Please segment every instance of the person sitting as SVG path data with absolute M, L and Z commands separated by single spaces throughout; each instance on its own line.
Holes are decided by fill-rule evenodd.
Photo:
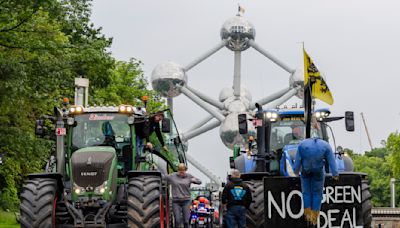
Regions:
M 284 140 L 285 145 L 293 144 L 293 141 L 297 141 L 305 139 L 304 138 L 304 130 L 301 126 L 294 124 L 292 126 L 292 132 L 285 135 Z
M 110 122 L 111 121 L 107 121 L 102 124 L 102 131 L 105 138 L 104 137 L 104 141 L 102 145 L 113 146 L 115 146 L 115 133 Z

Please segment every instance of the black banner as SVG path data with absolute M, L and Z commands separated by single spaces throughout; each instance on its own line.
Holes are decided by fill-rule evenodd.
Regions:
M 340 228 L 344 227 L 363 228 L 362 207 L 361 175 L 353 174 L 355 175 L 341 175 L 340 180 L 336 182 L 330 177 L 326 177 L 325 181 L 324 194 L 320 215 L 317 226 L 319 228 Z M 303 215 L 304 210 L 303 206 L 301 188 L 301 182 L 299 177 L 264 177 L 265 227 L 287 227 L 296 228 L 313 227 L 307 225 Z

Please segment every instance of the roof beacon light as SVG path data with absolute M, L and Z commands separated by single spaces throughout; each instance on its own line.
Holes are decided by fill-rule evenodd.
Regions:
M 74 106 L 70 108 L 69 111 L 70 114 L 80 114 L 84 112 L 82 111 L 84 111 L 82 106 Z
M 134 110 L 132 106 L 128 105 L 123 105 L 119 106 L 119 109 L 118 109 L 120 113 L 133 113 Z

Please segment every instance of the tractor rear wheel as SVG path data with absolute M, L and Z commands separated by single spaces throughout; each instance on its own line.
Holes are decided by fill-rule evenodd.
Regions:
M 246 226 L 250 228 L 259 228 L 264 227 L 264 188 L 263 181 L 261 180 L 252 180 L 244 182 L 247 184 L 251 191 L 253 200 L 248 210 L 247 209 L 246 220 Z
M 25 183 L 22 189 L 21 197 L 20 212 L 20 219 L 21 227 L 32 228 L 49 228 L 56 227 L 55 220 L 55 209 L 57 201 L 57 184 L 56 180 L 47 178 L 34 178 L 36 179 L 29 180 Z
M 369 189 L 368 181 L 366 180 L 362 180 L 361 188 L 362 190 L 362 214 L 364 223 L 364 227 L 368 228 L 371 227 L 372 219 L 371 209 L 372 209 L 371 199 L 372 197 L 370 192 Z
M 140 176 L 129 178 L 128 197 L 128 225 L 131 227 L 149 228 L 152 227 L 161 227 L 160 211 L 163 210 L 160 206 L 161 194 L 160 190 L 161 188 L 161 178 L 157 176 L 147 175 L 140 175 Z

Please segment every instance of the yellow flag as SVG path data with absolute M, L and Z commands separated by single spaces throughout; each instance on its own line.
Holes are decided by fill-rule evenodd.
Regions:
M 305 50 L 306 49 L 303 49 L 304 59 L 304 85 L 307 86 L 309 82 L 310 77 L 314 77 L 316 80 L 312 87 L 312 96 L 330 105 L 332 105 L 334 101 L 333 102 L 333 97 L 331 92 L 328 87 L 325 80 Z

